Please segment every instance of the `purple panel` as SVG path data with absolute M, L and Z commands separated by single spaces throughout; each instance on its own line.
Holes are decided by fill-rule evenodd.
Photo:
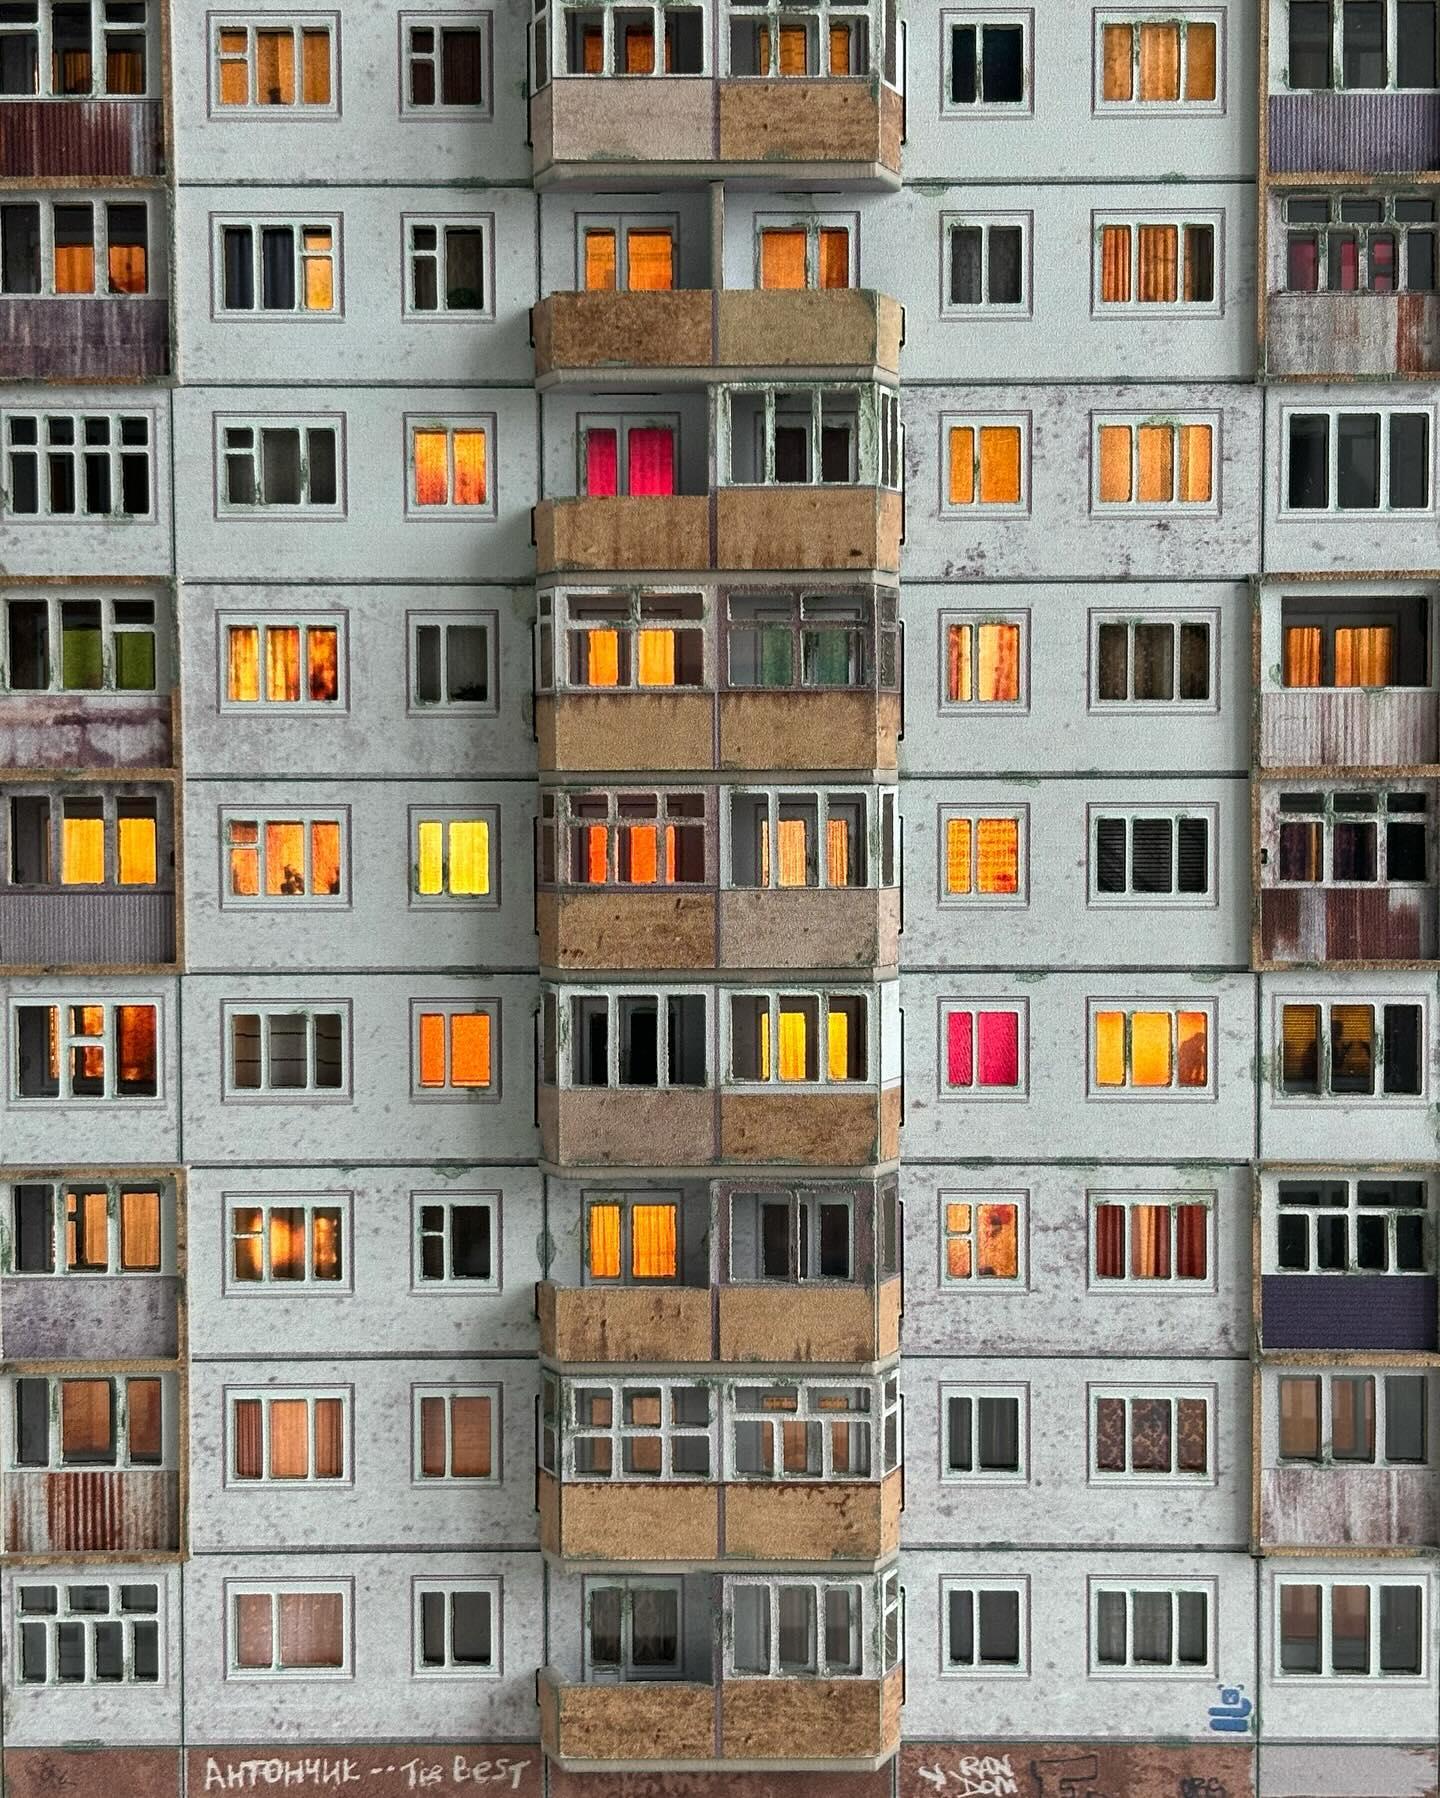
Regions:
M 1268 104 L 1268 161 L 1271 172 L 1413 172 L 1440 168 L 1440 93 L 1418 90 L 1388 93 L 1299 93 L 1270 96 Z
M 1434 1276 L 1280 1275 L 1262 1277 L 1262 1344 L 1266 1350 L 1315 1348 L 1433 1350 L 1437 1345 L 1437 1285 Z

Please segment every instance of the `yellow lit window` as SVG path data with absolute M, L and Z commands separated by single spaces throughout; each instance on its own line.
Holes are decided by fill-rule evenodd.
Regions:
M 1022 496 L 1022 446 L 1020 425 L 954 425 L 948 429 L 948 503 L 953 506 L 1020 504 Z
M 218 99 L 221 106 L 329 106 L 332 96 L 330 27 L 292 27 L 267 28 L 226 25 L 217 30 Z
M 61 852 L 61 883 L 67 885 L 102 885 L 105 879 L 105 828 L 102 803 L 97 800 L 66 800 L 63 806 Z
M 1213 429 L 1208 423 L 1161 423 L 1153 424 L 1104 424 L 1098 430 L 1098 499 L 1103 504 L 1178 505 L 1209 504 L 1213 493 Z
M 667 291 L 673 288 L 673 240 L 669 230 L 637 229 L 628 230 L 626 243 L 628 287 L 632 291 Z
M 587 229 L 584 235 L 584 283 L 586 291 L 613 291 L 617 284 L 617 259 L 616 234 L 613 229 Z
M 944 1272 L 946 1280 L 995 1279 L 1016 1280 L 1019 1270 L 1019 1207 L 1013 1202 L 966 1202 L 946 1202 L 944 1209 Z
M 301 235 L 301 249 L 303 280 L 303 308 L 312 311 L 330 311 L 334 309 L 334 274 L 333 235 L 331 226 L 304 226 Z
M 949 623 L 946 633 L 946 698 L 951 703 L 1018 703 L 1020 696 L 1020 627 L 1017 622 L 995 621 L 971 623 Z
M 416 891 L 420 896 L 484 896 L 490 893 L 490 825 L 486 819 L 421 819 L 417 825 Z
M 146 803 L 120 801 L 117 807 L 117 838 L 118 876 L 120 885 L 154 885 L 157 880 L 157 823 L 153 806 Z
M 1208 1084 L 1208 1013 L 1197 1010 L 1107 1010 L 1096 1011 L 1094 1026 L 1094 1081 L 1097 1087 L 1125 1089 L 1202 1088 Z
M 587 1267 L 590 1280 L 674 1280 L 678 1274 L 677 1228 L 678 1212 L 675 1203 L 623 1203 L 607 1199 L 590 1202 L 587 1219 Z
M 487 1011 L 470 1012 L 421 1012 L 419 1016 L 419 1087 L 424 1090 L 482 1090 L 490 1088 L 492 1075 L 491 1014 Z
M 1217 26 L 1209 20 L 1169 19 L 1134 22 L 1106 22 L 1102 29 L 1103 63 L 1103 96 L 1105 103 L 1209 103 L 1217 98 Z
M 414 501 L 417 506 L 481 506 L 487 501 L 486 433 L 480 429 L 416 427 L 412 435 L 414 475 Z
M 946 820 L 945 861 L 945 892 L 950 895 L 989 897 L 1018 895 L 1019 889 L 1020 830 L 1018 817 L 951 817 Z
M 338 632 L 334 626 L 257 625 L 249 624 L 226 627 L 226 697 L 231 703 L 287 704 L 306 702 L 328 703 L 338 699 Z

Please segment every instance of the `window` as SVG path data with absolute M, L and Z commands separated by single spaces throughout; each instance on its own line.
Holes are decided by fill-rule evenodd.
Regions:
M 958 1580 L 946 1578 L 941 1581 L 944 1624 L 944 1646 L 942 1668 L 943 1674 L 1022 1675 L 1028 1672 L 1028 1591 L 1024 1580 Z
M 1091 1580 L 1091 1646 L 1090 1669 L 1091 1673 L 1206 1673 L 1213 1668 L 1211 1625 L 1214 1585 L 1211 1580 L 1171 1584 L 1156 1580 L 1133 1581 L 1123 1586 Z
M 732 1282 L 809 1282 L 817 1280 L 851 1281 L 855 1274 L 855 1219 L 852 1199 L 843 1193 L 796 1191 L 733 1192 L 730 1197 L 730 1275 Z
M 81 1182 L 21 1182 L 8 1188 L 8 1241 L 3 1237 L 3 1272 L 13 1275 L 103 1275 L 155 1274 L 173 1270 L 173 1190 L 143 1181 L 89 1180 Z
M 226 1097 L 293 1093 L 345 1097 L 349 1086 L 346 1043 L 349 1023 L 348 1006 L 294 1009 L 277 1006 L 256 1007 L 241 1002 L 224 1005 L 227 1044 Z
M 13 887 L 105 889 L 155 887 L 159 883 L 161 858 L 161 811 L 169 794 L 145 794 L 130 788 L 112 787 L 96 794 L 60 788 L 39 794 L 13 790 L 3 808 L 8 849 L 6 876 Z M 165 861 L 169 864 L 169 818 L 165 822 Z
M 1284 289 L 1293 292 L 1363 292 L 1433 291 L 1437 284 L 1435 201 L 1426 195 L 1377 193 L 1285 195 L 1282 205 L 1285 233 Z
M 153 692 L 158 688 L 157 612 L 154 598 L 106 595 L 84 598 L 31 594 L 3 600 L 3 687 L 12 692 L 86 691 Z
M 238 1287 L 254 1292 L 271 1285 L 279 1290 L 308 1286 L 341 1291 L 349 1286 L 348 1254 L 349 1198 L 328 1194 L 310 1200 L 294 1194 L 262 1199 L 248 1195 L 227 1197 L 229 1248 L 225 1282 L 227 1289 Z
M 707 72 L 705 48 L 708 35 L 703 9 L 699 5 L 656 6 L 641 0 L 583 0 L 556 8 L 561 35 L 556 49 L 560 72 L 571 75 L 699 75 Z M 536 85 L 544 85 L 545 71 L 540 68 Z M 657 59 L 656 44 L 664 46 Z
M 1353 510 L 1406 511 L 1427 510 L 1432 506 L 1430 414 L 1423 410 L 1307 411 L 1284 409 L 1286 467 L 1284 508 L 1288 510 L 1348 511 Z
M 942 1190 L 940 1194 L 941 1246 L 941 1285 L 962 1287 L 967 1293 L 988 1290 L 1011 1292 L 1023 1288 L 1025 1276 L 1023 1264 L 1029 1193 L 1024 1191 L 979 1193 Z
M 943 806 L 940 811 L 940 905 L 987 906 L 1028 903 L 1028 809 L 969 808 L 962 812 Z
M 325 1585 L 296 1581 L 267 1584 L 227 1579 L 228 1646 L 227 1677 L 351 1677 L 350 1610 L 352 1591 L 349 1581 Z
M 1091 807 L 1089 811 L 1090 859 L 1090 896 L 1092 904 L 1112 899 L 1141 903 L 1211 901 L 1215 898 L 1215 874 L 1212 850 L 1218 820 L 1215 807 L 1177 813 L 1149 807 L 1120 813 Z
M 498 813 L 490 807 L 477 814 L 455 809 L 438 810 L 427 815 L 412 807 L 410 814 L 411 846 L 411 903 L 416 902 L 498 904 Z
M 106 1000 L 94 1002 L 14 1005 L 12 1012 L 15 1052 L 14 1094 L 18 1099 L 99 1100 L 155 1097 L 159 1095 L 158 1004 Z
M 1220 237 L 1219 216 L 1201 221 L 1184 218 L 1134 220 L 1096 219 L 1096 298 L 1099 311 L 1124 310 L 1143 311 L 1155 305 L 1212 313 L 1218 310 L 1217 247 Z
M 1129 1287 L 1141 1292 L 1154 1290 L 1152 1283 L 1194 1282 L 1196 1291 L 1210 1285 L 1211 1234 L 1215 1217 L 1213 1195 L 1176 1197 L 1106 1193 L 1090 1193 L 1092 1257 L 1091 1281 L 1118 1289 Z
M 1419 1178 L 1388 1177 L 1347 1179 L 1329 1177 L 1303 1180 L 1281 1179 L 1277 1188 L 1275 1267 L 1279 1272 L 1316 1273 L 1425 1273 L 1432 1268 L 1430 1201 L 1426 1182 Z
M 336 515 L 343 513 L 340 478 L 342 426 L 337 422 L 228 422 L 217 416 L 220 480 L 217 516 L 240 516 L 262 509 L 292 512 L 324 511 Z
M 734 1083 L 761 1082 L 832 1084 L 868 1080 L 868 1002 L 865 994 L 785 992 L 768 994 L 733 994 L 729 1006 L 730 1040 L 729 1080 Z
M 987 318 L 1028 317 L 1031 311 L 1029 258 L 1030 214 L 960 217 L 945 214 L 942 218 L 942 237 L 945 249 L 942 314 L 982 314 Z
M 493 423 L 478 418 L 459 423 L 407 423 L 410 476 L 407 512 L 431 517 L 446 511 L 494 514 L 494 499 L 490 447 L 493 435 Z
M 1213 1097 L 1210 1045 L 1213 1031 L 1213 1001 L 1190 1009 L 1172 1005 L 1114 1008 L 1102 1002 L 1091 1002 L 1092 1068 L 1091 1093 L 1118 1095 L 1123 1092 L 1168 1091 L 1176 1096 Z
M 1363 1002 L 1286 1003 L 1279 1006 L 1279 1088 L 1281 1096 L 1342 1097 L 1419 1097 L 1425 1090 L 1424 1048 L 1426 1041 L 1424 1009 L 1419 1003 L 1375 1003 Z
M 157 1684 L 161 1679 L 160 1588 L 158 1583 L 101 1580 L 69 1585 L 17 1583 L 14 1590 L 14 1627 L 17 1681 L 23 1685 L 51 1685 L 133 1683 Z
M 1421 1580 L 1367 1580 L 1342 1576 L 1320 1579 L 1277 1578 L 1274 1582 L 1276 1617 L 1276 1674 L 1282 1678 L 1419 1678 L 1427 1676 L 1425 1583 Z
M 1028 612 L 997 617 L 957 614 L 942 614 L 942 707 L 1008 705 L 1022 710 L 1028 703 Z
M 676 287 L 676 250 L 679 234 L 679 218 L 673 214 L 602 215 L 586 213 L 577 218 L 579 275 L 576 287 L 585 292 L 618 291 L 670 291 Z
M 220 220 L 217 224 L 216 260 L 220 313 L 277 313 L 289 317 L 339 314 L 337 270 L 338 217 L 317 220 L 287 219 Z
M 564 1383 L 567 1413 L 565 1478 L 583 1479 L 656 1480 L 713 1479 L 712 1424 L 712 1388 L 678 1380 L 646 1379 L 610 1382 L 586 1380 Z
M 334 113 L 337 109 L 334 45 L 338 22 L 332 14 L 306 14 L 289 23 L 267 14 L 263 26 L 226 16 L 213 21 L 214 55 L 212 70 L 212 104 L 222 110 L 279 107 Z
M 341 702 L 341 671 L 344 663 L 345 629 L 344 619 L 290 618 L 283 621 L 257 618 L 238 621 L 228 616 L 221 621 L 224 680 L 221 709 L 244 706 L 262 708 L 294 706 L 303 708 L 336 705 Z
M 577 440 L 581 454 L 580 491 L 586 497 L 644 496 L 659 497 L 675 495 L 679 419 L 665 418 L 583 415 L 577 418 Z
M 1029 34 L 1032 16 L 1025 11 L 943 15 L 947 39 L 945 104 L 947 110 L 978 108 L 1030 110 Z
M 708 1084 L 708 1035 L 706 994 L 690 992 L 635 992 L 628 990 L 615 993 L 568 993 L 569 1028 L 559 1048 L 561 1084 L 577 1087 L 702 1087 Z M 546 1078 L 556 1065 L 555 994 L 546 994 L 543 1021 Z
M 1368 600 L 1343 596 L 1327 605 L 1312 595 L 1282 598 L 1282 644 L 1281 681 L 1284 687 L 1424 687 L 1429 684 L 1428 599 L 1418 593 Z
M 1095 426 L 1095 502 L 1100 507 L 1163 508 L 1214 505 L 1216 497 L 1214 475 L 1214 443 L 1217 427 L 1213 422 L 1188 421 L 1143 423 L 1100 422 Z
M 1219 108 L 1219 43 L 1221 14 L 1139 17 L 1101 13 L 1098 22 L 1100 91 L 1098 97 L 1100 109 L 1134 106 L 1173 106 L 1187 110 Z
M 706 799 L 704 793 L 650 792 L 570 793 L 542 794 L 540 832 L 540 878 L 543 884 L 574 886 L 616 885 L 663 886 L 696 884 L 706 880 Z
M 729 1401 L 730 1445 L 728 1477 L 734 1480 L 874 1479 L 899 1465 L 898 1385 L 893 1376 L 880 1384 L 845 1386 L 806 1381 L 767 1386 L 735 1385 Z M 881 1413 L 883 1434 L 877 1468 L 871 1437 L 877 1411 Z
M 499 1007 L 496 1001 L 452 1003 L 422 1000 L 412 1002 L 413 1033 L 412 1046 L 412 1096 L 419 1098 L 496 1098 L 499 1094 L 498 1068 L 493 1065 L 499 1044 Z
M 726 599 L 726 677 L 729 688 L 870 688 L 877 683 L 882 690 L 897 690 L 899 681 L 897 602 L 893 597 L 837 594 L 768 594 L 764 597 L 732 593 Z
M 725 1589 L 729 1616 L 727 1673 L 737 1678 L 814 1676 L 828 1679 L 860 1675 L 865 1657 L 862 1642 L 862 1588 L 859 1582 L 783 1578 L 772 1581 L 727 1579 Z
M 999 1097 L 1024 1097 L 1028 1087 L 1028 1016 L 1025 1002 L 1009 1003 L 941 1004 L 942 1055 L 941 1094 L 963 1094 L 972 1098 Z
M 415 1644 L 413 1671 L 418 1675 L 497 1675 L 500 1671 L 500 1583 L 496 1580 L 452 1582 L 440 1586 L 418 1579 L 413 1583 Z
M 344 1482 L 350 1478 L 347 1455 L 349 1392 L 323 1394 L 287 1392 L 238 1394 L 227 1392 L 230 1448 L 227 1464 L 227 1484 L 296 1482 Z
M 949 509 L 977 507 L 1022 510 L 1028 509 L 1028 416 L 1011 418 L 973 419 L 960 422 L 948 418 L 943 421 L 947 447 L 947 482 L 944 505 Z
M 1433 88 L 1437 85 L 1436 53 L 1437 29 L 1435 0 L 1299 0 L 1289 0 L 1287 82 L 1291 90 L 1342 88 L 1346 89 Z
M 414 1479 L 420 1483 L 435 1480 L 493 1481 L 499 1478 L 499 1388 L 460 1387 L 446 1388 L 414 1388 Z
M 1214 651 L 1218 636 L 1218 616 L 1146 615 L 1121 618 L 1091 613 L 1091 704 L 1108 705 L 1215 708 L 1218 699 Z
M 13 1434 L 10 1465 L 16 1468 L 97 1468 L 124 1469 L 175 1465 L 175 1427 L 172 1396 L 164 1397 L 164 1381 L 157 1376 L 105 1377 L 24 1376 L 13 1380 Z
M 897 393 L 886 388 L 813 384 L 780 387 L 720 388 L 720 481 L 722 485 L 875 485 L 897 491 L 900 484 L 900 425 Z
M 220 815 L 226 870 L 222 901 L 224 905 L 265 904 L 280 900 L 338 901 L 341 905 L 348 903 L 345 844 L 348 818 L 305 815 L 286 818 L 267 814 L 242 816 L 226 812 Z
M 0 208 L 0 295 L 145 295 L 149 290 L 149 213 L 144 199 L 108 200 L 73 199 L 20 200 L 12 194 Z M 6 41 L 0 37 L 0 54 Z
M 702 687 L 705 683 L 705 601 L 701 594 L 570 592 L 555 598 L 563 632 L 558 671 L 548 599 L 542 597 L 538 635 L 541 687 L 554 686 L 557 671 L 571 688 Z
M 1268 866 L 1272 849 L 1275 855 L 1273 877 L 1280 883 L 1362 887 L 1419 885 L 1427 880 L 1430 861 L 1430 799 L 1428 793 L 1343 790 L 1326 792 L 1279 792 L 1274 809 L 1265 807 L 1266 845 L 1262 850 L 1262 866 Z
M 470 118 L 485 116 L 489 108 L 490 48 L 490 13 L 461 12 L 448 14 L 406 13 L 400 17 L 402 60 L 401 113 L 429 117 L 449 111 Z
M 801 791 L 781 789 L 767 793 L 733 792 L 730 799 L 730 885 L 736 888 L 821 886 L 837 888 L 894 883 L 895 796 L 892 792 L 879 794 L 880 834 L 889 851 L 879 858 L 880 865 L 871 867 L 869 823 L 875 796 L 865 792 Z
M 826 77 L 868 75 L 872 68 L 869 38 L 869 6 L 836 0 L 763 0 L 731 15 L 729 31 L 729 75 L 734 76 Z
M 469 315 L 494 313 L 489 261 L 490 217 L 443 218 L 406 216 L 404 230 L 407 277 L 404 300 L 408 317 L 441 317 L 453 313 Z
M 440 707 L 493 713 L 496 709 L 496 664 L 498 620 L 494 613 L 410 613 L 409 618 L 410 710 L 423 711 Z
M 1097 1391 L 1092 1387 L 1092 1480 L 1102 1481 L 1114 1478 L 1191 1482 L 1211 1479 L 1211 1455 L 1213 1392 L 1207 1389 L 1183 1393 Z
M 682 1676 L 682 1579 L 651 1576 L 633 1579 L 586 1579 L 583 1586 L 585 1619 L 584 1666 L 587 1681 L 651 1681 Z
M 583 1275 L 586 1284 L 612 1283 L 629 1286 L 652 1282 L 675 1283 L 679 1273 L 679 1193 L 649 1192 L 634 1194 L 615 1192 L 586 1195 Z
M 148 518 L 154 509 L 151 466 L 152 418 L 147 412 L 11 412 L 4 414 L 5 474 L 0 500 L 5 515 L 13 519 L 108 519 L 120 516 Z
M 1025 1483 L 1028 1478 L 1028 1387 L 1019 1386 L 973 1387 L 944 1387 L 940 1390 L 943 1427 L 941 1479 L 991 1483 Z
M 773 214 L 759 214 L 756 219 L 757 259 L 756 286 L 764 290 L 844 289 L 855 284 L 855 258 L 852 252 L 852 236 L 858 225 L 817 219 L 780 222 Z
M 7 97 L 139 97 L 147 93 L 148 0 L 104 0 L 103 4 L 79 5 L 70 0 L 15 0 L 0 21 L 0 95 Z
M 1277 1377 L 1276 1386 L 1278 1417 L 1278 1453 L 1280 1462 L 1337 1465 L 1423 1466 L 1429 1462 L 1427 1430 L 1429 1403 L 1425 1374 L 1362 1374 L 1331 1372 Z
M 415 1286 L 426 1291 L 452 1285 L 462 1291 L 499 1286 L 499 1194 L 466 1193 L 452 1197 L 426 1191 L 412 1195 L 415 1250 Z

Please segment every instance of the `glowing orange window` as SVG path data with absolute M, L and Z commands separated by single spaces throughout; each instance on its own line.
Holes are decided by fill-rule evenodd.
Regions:
M 417 1086 L 424 1091 L 485 1091 L 492 1085 L 492 1017 L 490 1011 L 422 1011 L 418 1015 L 419 1070 Z

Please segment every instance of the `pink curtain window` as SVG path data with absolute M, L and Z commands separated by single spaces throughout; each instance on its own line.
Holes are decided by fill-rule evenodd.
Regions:
M 613 497 L 618 492 L 618 456 L 617 433 L 614 429 L 591 429 L 586 432 L 586 495 L 593 497 Z
M 649 495 L 670 495 L 674 493 L 674 442 L 672 432 L 666 427 L 633 428 L 628 434 L 628 491 L 632 496 Z
M 987 1012 L 978 1014 L 979 1062 L 978 1084 L 985 1087 L 1013 1087 L 1018 1085 L 1018 1016 L 1010 1011 Z
M 947 1015 L 947 1085 L 951 1087 L 970 1087 L 973 1083 L 973 1020 L 971 1012 L 955 1011 Z

